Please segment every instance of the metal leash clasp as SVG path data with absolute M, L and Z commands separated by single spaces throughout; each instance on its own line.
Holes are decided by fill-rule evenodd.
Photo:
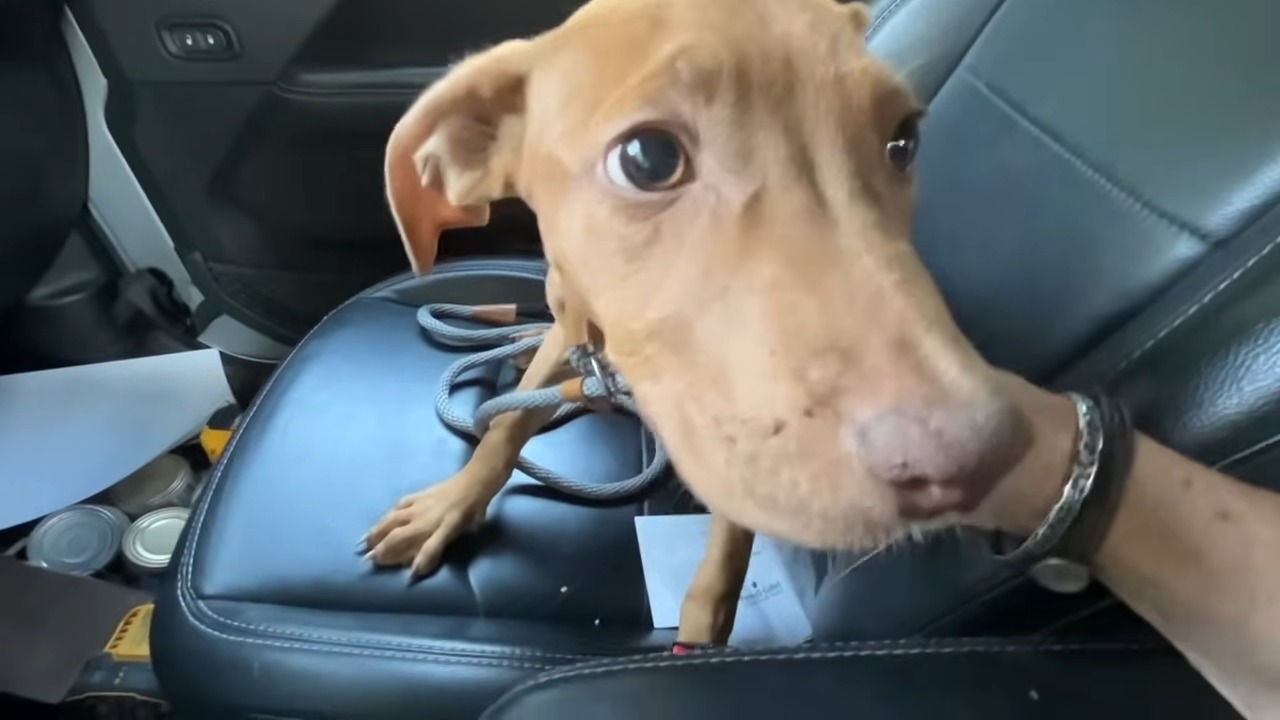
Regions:
M 585 379 L 596 379 L 604 390 L 604 399 L 615 406 L 627 397 L 625 389 L 620 385 L 616 372 L 610 367 L 608 362 L 594 346 L 589 344 L 584 344 L 578 348 L 581 366 L 577 368 L 582 374 Z

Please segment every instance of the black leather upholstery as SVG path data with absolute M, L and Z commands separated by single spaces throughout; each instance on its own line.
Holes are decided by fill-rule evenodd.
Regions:
M 543 265 L 537 261 L 473 260 L 442 265 L 427 279 L 398 278 L 344 305 L 318 326 L 280 369 L 249 413 L 192 519 L 175 577 L 159 605 L 152 641 L 158 673 L 174 699 L 199 698 L 199 711 L 212 718 L 246 717 L 255 710 L 277 717 L 312 717 L 323 707 L 328 717 L 395 718 L 407 707 L 431 708 L 437 718 L 474 717 L 506 689 L 531 673 L 595 656 L 660 650 L 675 638 L 650 626 L 631 518 L 641 509 L 633 504 L 600 505 L 569 501 L 518 475 L 493 504 L 490 522 L 474 539 L 453 549 L 442 572 L 410 588 L 403 572 L 374 572 L 356 552 L 357 540 L 399 497 L 461 469 L 470 446 L 440 423 L 433 405 L 439 375 L 456 353 L 426 343 L 414 315 L 423 302 L 535 301 L 543 292 Z M 621 416 L 598 415 L 571 422 L 536 439 L 525 451 L 531 458 L 579 477 L 620 478 L 634 474 L 643 462 L 640 426 Z M 498 378 L 479 376 L 453 396 L 462 410 L 493 394 Z
M 1196 0 L 889 0 L 878 5 L 870 45 L 903 69 L 930 104 L 920 161 L 917 243 L 967 333 L 992 361 L 1058 388 L 1107 383 L 1132 405 L 1141 428 L 1191 455 L 1272 484 L 1280 467 L 1280 376 L 1271 360 L 1280 350 L 1280 254 L 1280 172 L 1280 49 L 1269 36 L 1271 6 L 1263 0 L 1239 0 L 1228 14 Z M 542 291 L 536 262 L 487 260 L 444 265 L 428 279 L 396 279 L 357 298 L 324 321 L 287 361 L 246 420 L 187 531 L 175 577 L 158 608 L 152 643 L 161 680 L 181 712 L 209 717 L 470 718 L 524 677 L 594 657 L 658 651 L 673 634 L 650 629 L 631 521 L 643 505 L 586 506 L 518 481 L 493 505 L 489 525 L 473 543 L 455 549 L 441 574 L 409 589 L 400 574 L 374 574 L 359 564 L 355 540 L 395 498 L 461 467 L 469 446 L 440 427 L 432 406 L 437 375 L 451 355 L 424 342 L 412 315 L 421 302 L 531 300 Z M 986 538 L 970 534 L 880 552 L 827 584 L 816 605 L 818 641 L 975 635 L 1048 637 L 1059 643 L 1150 637 L 1152 632 L 1099 588 L 1074 596 L 1054 595 L 990 556 Z M 1127 687 L 1134 696 L 1102 695 L 1104 706 L 1137 709 L 1153 684 L 1176 695 L 1174 710 L 1215 718 L 1211 691 L 1166 653 L 996 654 L 913 652 L 799 657 L 786 685 L 768 680 L 781 658 L 760 665 L 689 661 L 714 698 L 724 682 L 757 691 L 826 685 L 851 702 L 886 673 L 938 679 L 938 686 L 984 708 L 1024 678 L 1055 695 L 1071 687 L 1052 675 L 1097 679 L 1092 660 L 1126 673 L 1107 689 Z M 623 418 L 579 420 L 536 440 L 529 453 L 564 471 L 622 476 L 635 470 L 644 448 L 637 425 Z M 473 403 L 495 391 L 496 378 L 482 378 L 456 402 Z M 541 703 L 577 688 L 555 680 L 549 692 L 520 702 Z M 1044 703 L 1045 713 L 1077 717 L 1093 709 Z M 678 674 L 640 671 L 660 688 Z M 618 673 L 620 698 L 642 692 Z M 1030 674 L 1005 677 L 1013 665 Z
M 733 718 L 737 720 L 776 720 L 780 718 L 857 718 L 861 720 L 935 720 L 939 718 L 971 718 L 985 720 L 1065 719 L 1122 720 L 1143 717 L 1207 720 L 1240 717 L 1204 683 L 1175 651 L 1151 643 L 1032 643 L 1017 641 L 892 642 L 888 641 L 759 652 L 715 652 L 697 656 L 628 658 L 590 663 L 544 674 L 512 691 L 482 716 L 487 720 L 562 720 L 567 717 L 604 718 L 611 720 Z

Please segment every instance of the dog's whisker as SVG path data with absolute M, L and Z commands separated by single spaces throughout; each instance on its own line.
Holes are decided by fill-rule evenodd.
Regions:
M 883 552 L 887 545 L 881 545 L 881 546 L 867 553 L 859 555 L 851 560 L 849 564 L 838 571 L 835 570 L 834 563 L 837 557 L 845 555 L 845 553 L 837 553 L 833 556 L 829 556 L 828 577 L 823 584 L 838 582 L 849 575 L 856 569 L 876 556 Z

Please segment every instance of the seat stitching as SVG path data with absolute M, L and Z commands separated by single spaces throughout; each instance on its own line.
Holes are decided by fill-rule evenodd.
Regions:
M 192 620 L 209 632 L 233 640 L 238 638 L 216 631 L 193 612 L 193 608 L 219 622 L 251 632 L 273 633 L 277 635 L 315 641 L 340 643 L 361 642 L 352 638 L 301 631 L 278 627 L 245 623 L 220 615 L 198 597 L 191 588 L 195 552 L 185 552 L 179 571 L 179 602 Z M 463 652 L 480 655 L 574 660 L 590 656 L 523 650 L 461 649 L 430 643 L 381 640 L 379 645 L 432 652 L 451 653 Z M 196 542 L 200 535 L 210 502 L 243 432 L 236 432 L 232 437 L 203 494 L 203 500 L 196 514 L 191 543 Z M 368 293 L 379 291 L 402 281 L 403 276 L 396 276 L 374 286 L 350 298 L 329 313 L 306 334 L 281 364 L 281 369 L 327 320 L 356 302 L 367 297 Z M 246 412 L 240 426 L 245 428 L 281 374 L 278 370 L 272 376 Z M 466 270 L 479 271 L 494 269 L 505 269 L 500 262 L 467 264 Z M 455 268 L 442 267 L 436 271 L 457 272 Z M 191 608 L 187 604 L 185 590 L 190 592 Z M 362 651 L 361 654 L 377 655 L 379 651 Z M 271 642 L 242 638 L 246 642 Z M 529 277 L 537 279 L 538 273 L 528 273 Z
M 993 654 L 1023 652 L 1122 651 L 1128 652 L 1160 648 L 1169 649 L 1168 644 L 1151 642 L 1127 643 L 997 644 L 972 644 L 950 647 L 896 647 L 806 651 L 776 653 L 740 652 L 710 653 L 680 656 L 666 655 L 646 661 L 624 662 L 605 665 L 592 663 L 590 667 L 576 666 L 546 673 L 516 686 L 504 697 L 511 698 L 518 694 L 551 682 L 589 676 L 670 666 L 709 665 L 759 662 L 779 660 L 824 660 L 863 657 L 895 657 L 929 655 Z
M 1211 244 L 1208 233 L 1158 207 L 1155 203 L 1129 188 L 1124 187 L 1088 162 L 1079 152 L 1067 147 L 1065 143 L 1036 122 L 1024 111 L 967 68 L 962 67 L 955 73 L 968 81 L 1010 117 L 1031 132 L 1047 146 L 1113 197 L 1122 201 L 1131 208 L 1150 219 L 1156 220 L 1205 244 Z
M 179 603 L 189 618 L 205 632 L 225 640 L 280 648 L 330 652 L 342 654 L 381 658 L 396 658 L 423 661 L 423 653 L 415 653 L 393 650 L 359 648 L 342 645 L 328 645 L 310 644 L 241 635 L 232 635 L 216 629 L 205 623 L 191 611 L 195 608 L 187 604 L 187 590 L 180 587 L 177 594 Z M 498 667 L 507 667 L 536 670 L 546 670 L 556 668 L 554 664 L 523 662 L 517 660 L 463 657 L 434 654 L 428 661 L 441 663 Z M 232 622 L 254 632 L 254 627 Z M 191 596 L 192 605 L 199 604 L 199 600 Z M 336 642 L 351 642 L 340 639 Z
M 1109 383 L 1163 339 L 1202 309 L 1217 296 L 1227 289 L 1280 244 L 1280 235 L 1271 240 L 1262 248 L 1239 267 L 1223 279 L 1198 300 L 1173 319 L 1160 330 L 1132 352 L 1107 376 L 1106 383 Z
M 882 650 L 926 650 L 942 654 L 949 652 L 982 651 L 1047 650 L 1089 648 L 1109 649 L 1118 647 L 1123 649 L 1146 648 L 1171 648 L 1162 638 L 1144 638 L 1072 641 L 1066 639 L 1052 638 L 1043 639 L 1030 636 L 1023 638 L 967 638 L 923 637 L 918 636 L 864 640 L 811 642 L 795 648 L 779 647 L 749 647 L 718 646 L 701 650 L 695 655 L 658 654 L 595 658 L 574 664 L 565 669 L 577 670 L 600 667 L 612 667 L 633 658 L 645 657 L 645 661 L 679 663 L 694 657 L 700 658 L 754 656 L 764 659 L 777 658 L 790 658 L 796 654 L 817 654 L 833 652 L 878 654 Z
M 895 0 L 887 7 L 875 18 L 865 34 L 868 41 L 872 39 L 879 30 L 883 23 L 895 14 L 909 1 L 907 0 Z
M 1275 448 L 1280 441 L 1280 435 L 1272 435 L 1214 464 L 1214 468 L 1230 474 L 1241 465 L 1253 462 Z

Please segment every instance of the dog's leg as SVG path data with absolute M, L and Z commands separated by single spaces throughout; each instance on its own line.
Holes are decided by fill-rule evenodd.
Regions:
M 521 372 L 527 371 L 538 350 L 530 350 L 522 353 L 511 359 L 512 364 Z M 512 338 L 512 342 L 518 342 L 530 338 L 539 336 L 545 334 L 546 330 L 542 329 L 533 330 L 516 333 Z
M 705 555 L 682 603 L 677 642 L 690 645 L 725 644 L 731 634 L 752 550 L 754 536 L 752 532 L 734 524 L 717 514 L 713 514 Z
M 554 414 L 555 408 L 509 412 L 494 418 L 487 432 L 479 442 L 473 456 L 457 474 L 445 481 L 405 497 L 374 526 L 364 541 L 370 560 L 381 566 L 411 566 L 412 577 L 419 577 L 434 571 L 448 542 L 483 522 L 489 504 L 513 472 L 523 446 Z M 563 380 L 574 373 L 567 362 L 568 348 L 562 327 L 556 323 L 547 332 L 543 343 L 533 357 L 518 386 L 521 391 L 541 388 Z

